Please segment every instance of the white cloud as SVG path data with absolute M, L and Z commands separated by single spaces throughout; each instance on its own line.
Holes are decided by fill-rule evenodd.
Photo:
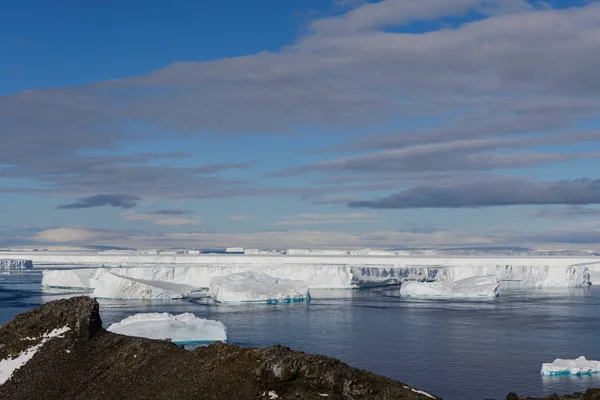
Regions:
M 63 228 L 60 228 L 44 230 L 37 233 L 33 236 L 32 240 L 37 242 L 60 243 L 80 243 L 84 242 L 89 244 L 110 242 L 119 241 L 129 236 L 126 233 L 117 231 L 101 230 L 73 227 L 67 227 Z
M 315 225 L 336 224 L 359 223 L 373 223 L 378 222 L 379 215 L 372 213 L 354 213 L 332 214 L 315 214 L 308 213 L 291 216 L 281 217 L 278 221 L 267 224 L 271 226 Z

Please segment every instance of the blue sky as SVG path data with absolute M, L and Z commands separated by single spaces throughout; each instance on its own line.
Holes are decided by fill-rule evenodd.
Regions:
M 538 248 L 597 247 L 600 185 L 596 171 L 600 154 L 600 76 L 600 6 L 594 1 L 457 0 L 329 1 L 176 1 L 80 2 L 31 0 L 9 4 L 0 16 L 0 124 L 4 151 L 0 163 L 0 246 L 72 244 L 119 244 L 135 247 L 210 247 L 232 245 L 268 247 L 414 247 L 523 244 Z

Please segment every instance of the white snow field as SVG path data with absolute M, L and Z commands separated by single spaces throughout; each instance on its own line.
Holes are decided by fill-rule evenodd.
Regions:
M 22 352 L 14 358 L 11 358 L 0 360 L 0 385 L 11 379 L 13 373 L 27 363 L 46 342 L 54 338 L 62 338 L 66 332 L 71 329 L 67 326 L 59 329 L 55 329 L 52 331 L 43 335 L 39 343 L 30 347 Z M 38 340 L 35 338 L 26 338 L 25 340 Z
M 500 282 L 500 290 L 510 287 L 529 288 L 570 288 L 587 287 L 596 279 L 600 282 L 600 257 L 594 256 L 563 257 L 537 256 L 522 257 L 510 256 L 392 256 L 256 255 L 224 255 L 202 254 L 193 255 L 157 254 L 42 252 L 23 253 L 15 252 L 0 252 L 0 258 L 33 259 L 34 269 L 52 265 L 53 270 L 44 270 L 43 285 L 49 287 L 79 287 L 97 290 L 97 296 L 123 298 L 176 298 L 185 296 L 190 290 L 210 288 L 213 278 L 248 272 L 267 275 L 273 278 L 297 281 L 301 281 L 310 289 L 351 289 L 373 286 L 396 285 L 406 281 L 433 282 L 448 284 L 468 278 L 494 275 Z M 91 268 L 73 270 L 74 266 Z M 61 264 L 64 270 L 57 270 L 57 264 Z M 97 275 L 106 272 L 113 274 L 105 276 Z
M 0 259 L 0 271 L 3 272 L 13 271 L 28 270 L 33 268 L 32 260 L 16 259 Z
M 598 373 L 600 373 L 600 361 L 595 361 L 587 360 L 582 356 L 574 360 L 566 359 L 557 359 L 551 363 L 542 363 L 541 375 L 588 375 Z
M 119 322 L 109 326 L 107 330 L 114 333 L 130 336 L 141 337 L 160 340 L 169 339 L 173 342 L 179 344 L 186 344 L 206 342 L 223 341 L 227 340 L 226 327 L 219 321 L 203 319 L 197 317 L 191 313 L 186 313 L 177 315 L 173 315 L 166 313 L 140 313 L 126 318 Z
M 448 283 L 440 282 L 421 282 L 411 281 L 405 282 L 401 285 L 400 290 L 401 296 L 414 297 L 430 297 L 453 298 L 469 298 L 478 297 L 489 298 L 498 296 L 499 281 L 495 275 L 486 275 L 467 278 Z
M 260 272 L 247 271 L 223 276 L 217 276 L 213 277 L 209 288 L 208 295 L 218 302 L 223 303 L 261 302 L 266 303 L 293 302 L 309 300 L 310 296 L 306 282 L 286 279 L 275 278 L 264 273 Z

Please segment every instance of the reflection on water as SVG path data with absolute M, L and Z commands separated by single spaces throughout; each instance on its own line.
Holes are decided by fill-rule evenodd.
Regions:
M 590 359 L 600 359 L 600 288 L 594 287 L 590 289 L 516 290 L 504 291 L 499 298 L 476 300 L 423 300 L 400 298 L 398 288 L 376 288 L 358 291 L 340 290 L 314 291 L 312 302 L 268 305 L 219 305 L 202 296 L 189 300 L 157 301 L 130 301 L 100 300 L 104 327 L 139 312 L 193 313 L 199 317 L 220 320 L 228 327 L 229 342 L 245 346 L 268 346 L 277 343 L 304 351 L 332 356 L 359 367 L 423 388 L 449 400 L 503 399 L 509 391 L 533 395 L 574 392 L 591 386 L 600 387 L 600 375 L 577 377 L 566 376 L 550 377 L 540 375 L 541 364 L 559 358 L 575 358 L 582 355 Z M 62 290 L 43 293 L 40 289 L 41 275 L 28 273 L 0 276 L 0 323 L 44 302 L 81 293 Z

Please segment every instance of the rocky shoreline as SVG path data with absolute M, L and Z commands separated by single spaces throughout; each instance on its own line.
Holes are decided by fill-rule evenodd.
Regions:
M 430 400 L 441 399 L 422 390 L 393 380 L 351 367 L 337 360 L 322 356 L 310 355 L 279 346 L 264 349 L 246 348 L 220 342 L 190 351 L 167 341 L 154 340 L 117 335 L 103 329 L 98 303 L 92 298 L 82 296 L 52 302 L 20 315 L 0 327 L 0 398 L 16 400 L 25 399 L 213 399 L 275 399 Z M 591 389 L 586 392 L 561 397 L 556 395 L 540 399 L 509 394 L 506 400 L 600 400 L 600 389 Z
M 515 393 L 511 393 L 507 396 L 506 400 L 600 400 L 600 389 L 595 389 L 591 388 L 584 392 L 578 392 L 571 394 L 561 396 L 557 394 L 553 394 L 549 396 L 541 398 L 537 397 L 519 396 Z
M 94 299 L 84 296 L 48 303 L 19 316 L 0 327 L 0 371 L 31 355 L 30 359 L 11 374 L 0 387 L 0 398 L 13 400 L 28 399 L 220 399 L 366 399 L 382 399 L 430 400 L 440 398 L 405 384 L 348 366 L 337 360 L 321 356 L 310 355 L 279 346 L 264 349 L 244 348 L 229 344 L 217 343 L 190 351 L 170 342 L 117 335 L 103 329 L 98 304 Z

